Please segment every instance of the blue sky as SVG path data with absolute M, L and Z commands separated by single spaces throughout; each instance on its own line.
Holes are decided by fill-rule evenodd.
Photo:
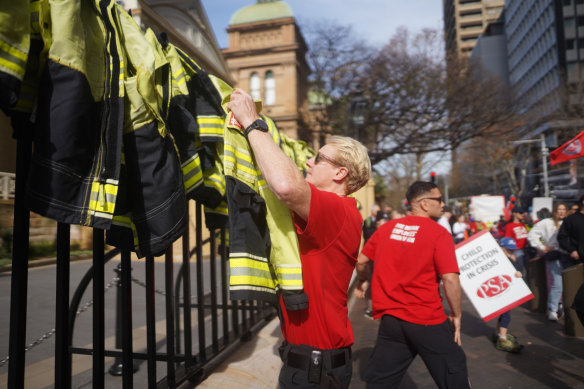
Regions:
M 325 19 L 335 21 L 342 25 L 351 25 L 357 36 L 373 44 L 381 44 L 387 42 L 398 27 L 404 26 L 414 33 L 424 28 L 442 29 L 442 1 L 438 0 L 295 0 L 287 0 L 296 18 L 301 25 L 313 21 L 317 21 Z M 227 44 L 227 35 L 225 31 L 232 15 L 241 8 L 255 3 L 255 0 L 201 0 L 214 31 L 220 48 L 225 48 Z

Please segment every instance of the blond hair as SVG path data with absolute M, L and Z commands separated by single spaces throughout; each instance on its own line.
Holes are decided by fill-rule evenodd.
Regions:
M 350 194 L 356 191 L 365 185 L 368 181 L 371 175 L 371 164 L 366 147 L 358 141 L 353 138 L 335 135 L 331 137 L 327 143 L 335 146 L 336 150 L 335 161 L 348 169 L 348 175 L 346 181 L 346 194 Z

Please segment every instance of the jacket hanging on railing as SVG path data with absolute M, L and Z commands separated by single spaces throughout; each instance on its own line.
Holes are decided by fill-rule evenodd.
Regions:
M 32 113 L 37 97 L 41 73 L 44 68 L 47 56 L 44 48 L 39 21 L 50 24 L 49 9 L 45 2 L 41 8 L 41 1 L 34 0 L 29 2 L 25 1 L 4 2 L 0 7 L 0 107 L 10 116 L 12 112 L 21 112 L 28 116 Z
M 183 165 L 183 172 L 185 179 L 185 190 L 189 198 L 199 201 L 208 207 L 215 208 L 225 199 L 224 179 L 215 175 L 222 175 L 221 156 L 222 150 L 224 118 L 225 114 L 221 105 L 221 97 L 208 78 L 208 76 L 190 57 L 170 43 L 164 41 L 165 53 L 172 67 L 173 89 L 170 103 L 169 126 L 177 142 Z
M 259 299 L 278 304 L 278 291 L 282 294 L 287 309 L 294 310 L 307 308 L 308 300 L 302 286 L 302 270 L 296 232 L 289 209 L 278 200 L 268 187 L 256 164 L 251 150 L 247 141 L 241 132 L 231 112 L 226 119 L 224 164 L 227 186 L 227 194 L 229 213 L 230 243 L 230 298 L 238 300 L 248 300 Z M 279 133 L 271 118 L 261 116 L 268 124 L 271 136 L 279 140 Z
M 133 19 L 125 11 L 120 11 L 118 17 L 120 30 L 124 38 L 121 43 L 127 56 L 128 70 L 124 83 L 126 94 L 126 106 L 124 123 L 123 148 L 124 161 L 122 178 L 120 184 L 124 196 L 119 196 L 115 211 L 114 226 L 108 233 L 108 242 L 121 247 L 130 235 L 133 248 L 139 256 L 160 255 L 177 239 L 184 233 L 187 224 L 186 213 L 186 200 L 181 165 L 172 133 L 167 124 L 171 94 L 171 67 L 154 33 L 150 29 L 143 34 Z M 126 233 L 122 232 L 118 227 L 126 227 Z
M 21 90 L 21 86 L 25 76 L 31 45 L 31 12 L 28 1 L 3 1 L 0 5 L 0 108 L 5 110 L 12 109 L 18 101 Z M 39 2 L 35 2 L 37 7 Z M 36 14 L 38 19 L 38 11 Z
M 185 187 L 188 197 L 200 202 L 205 206 L 205 221 L 208 228 L 221 228 L 227 226 L 227 206 L 225 200 L 225 179 L 223 173 L 223 131 L 225 112 L 221 104 L 224 93 L 228 93 L 232 89 L 221 80 L 209 75 L 192 59 L 181 50 L 168 43 L 167 51 L 171 56 L 178 55 L 182 69 L 173 61 L 173 80 L 176 74 L 176 83 L 183 88 L 172 95 L 170 122 L 179 121 L 182 125 L 182 130 L 185 136 L 181 138 L 190 143 L 182 148 L 190 148 L 186 158 L 189 160 L 193 146 L 200 164 L 201 174 L 197 176 L 197 181 L 188 186 L 185 173 Z M 174 112 L 179 113 L 175 118 Z
M 47 17 L 39 25 L 48 57 L 40 84 L 35 121 L 34 150 L 27 188 L 27 205 L 33 211 L 61 222 L 91 226 L 106 229 L 111 225 L 118 189 L 124 105 L 123 101 L 124 91 L 123 84 L 124 62 L 115 20 L 115 1 L 70 1 L 50 2 L 50 11 L 40 14 Z M 48 3 L 42 2 L 43 7 Z

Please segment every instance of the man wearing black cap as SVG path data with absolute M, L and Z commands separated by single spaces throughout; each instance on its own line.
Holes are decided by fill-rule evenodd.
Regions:
M 524 249 L 527 243 L 528 232 L 524 223 L 523 222 L 526 213 L 525 210 L 519 207 L 514 207 L 512 211 L 512 221 L 505 226 L 505 237 L 509 237 L 515 240 L 517 248 L 513 253 L 519 266 L 518 270 L 522 272 L 522 274 L 527 275 L 528 266 L 527 262 L 527 258 L 524 254 Z

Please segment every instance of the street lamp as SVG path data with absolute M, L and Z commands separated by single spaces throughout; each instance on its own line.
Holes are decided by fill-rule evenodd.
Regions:
M 349 106 L 349 116 L 350 122 L 354 128 L 354 139 L 359 140 L 359 133 L 360 129 L 365 123 L 366 116 L 366 112 L 368 107 L 368 103 L 367 99 L 363 96 L 363 92 L 360 86 L 358 85 L 355 91 L 351 93 L 351 98 Z
M 541 148 L 542 164 L 544 187 L 544 197 L 549 197 L 550 192 L 549 189 L 548 178 L 547 159 L 549 155 L 549 151 L 546 145 L 545 140 L 545 136 L 543 133 L 540 135 L 540 139 L 536 139 L 515 141 L 511 142 L 514 144 L 518 144 L 535 143 L 540 142 Z

